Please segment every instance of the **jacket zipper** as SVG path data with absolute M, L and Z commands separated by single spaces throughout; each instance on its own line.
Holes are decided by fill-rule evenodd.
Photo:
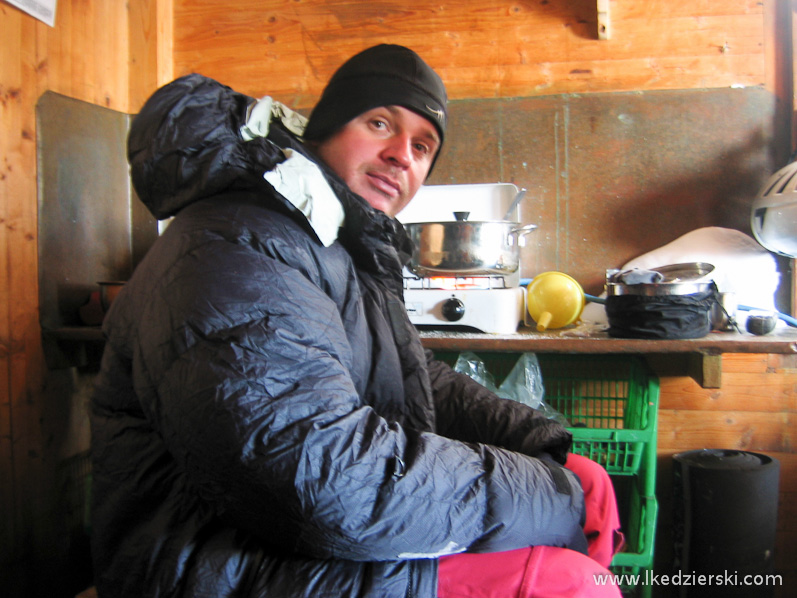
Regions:
M 410 561 L 409 564 L 408 580 L 407 589 L 405 595 L 406 598 L 413 598 L 414 594 L 412 588 L 414 568 L 414 561 Z

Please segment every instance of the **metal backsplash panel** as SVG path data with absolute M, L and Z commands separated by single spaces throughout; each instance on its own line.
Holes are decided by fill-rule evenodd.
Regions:
M 602 293 L 606 268 L 618 268 L 631 259 L 662 246 L 697 228 L 715 226 L 736 229 L 751 235 L 749 222 L 752 201 L 769 174 L 785 163 L 789 148 L 788 127 L 778 126 L 777 97 L 762 88 L 747 88 L 604 94 L 563 95 L 528 98 L 454 101 L 450 103 L 451 118 L 442 155 L 428 183 L 433 184 L 507 182 L 529 190 L 521 205 L 522 221 L 540 226 L 529 238 L 521 256 L 521 275 L 527 278 L 548 270 L 561 270 L 576 278 L 589 293 Z
M 78 308 L 87 302 L 92 291 L 98 290 L 98 281 L 126 280 L 131 274 L 136 262 L 157 236 L 157 224 L 133 193 L 126 155 L 126 142 L 131 116 L 50 92 L 45 92 L 37 104 L 39 268 L 40 322 L 44 330 L 80 325 Z

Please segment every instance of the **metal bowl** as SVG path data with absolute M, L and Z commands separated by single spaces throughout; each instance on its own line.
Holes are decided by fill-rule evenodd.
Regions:
M 663 277 L 658 282 L 652 283 L 627 284 L 620 281 L 623 272 L 613 271 L 607 274 L 606 291 L 608 296 L 631 295 L 656 296 L 681 295 L 689 295 L 708 291 L 714 283 L 710 276 L 715 269 L 712 264 L 701 262 L 692 262 L 664 266 L 648 269 L 651 271 L 660 273 Z

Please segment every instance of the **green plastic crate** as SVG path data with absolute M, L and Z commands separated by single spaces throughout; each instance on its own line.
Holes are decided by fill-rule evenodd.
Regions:
M 602 464 L 610 475 L 636 475 L 644 466 L 653 468 L 651 472 L 655 477 L 655 449 L 647 454 L 653 461 L 645 465 L 646 447 L 656 442 L 659 393 L 658 379 L 649 369 L 643 359 L 637 356 L 608 355 L 538 355 L 545 389 L 545 402 L 568 418 L 573 436 L 573 452 Z
M 585 456 L 601 464 L 611 475 L 636 475 L 643 466 L 645 447 L 656 440 L 659 386 L 657 377 L 651 372 L 643 359 L 635 355 L 613 355 L 538 354 L 545 392 L 544 401 L 565 416 L 570 423 L 569 429 L 573 435 L 573 453 Z M 477 354 L 498 385 L 508 375 L 520 356 L 516 353 L 483 352 Z M 459 353 L 436 353 L 436 357 L 454 366 Z M 652 454 L 651 473 L 655 477 L 655 454 Z
M 624 596 L 646 598 L 651 595 L 652 587 L 645 573 L 653 569 L 655 536 L 658 511 L 658 504 L 655 496 L 645 494 L 647 472 L 643 471 L 643 475 L 631 477 L 625 476 L 612 476 L 618 501 L 622 527 L 626 542 L 622 552 L 618 553 L 613 559 L 610 568 L 611 572 L 618 576 L 623 576 L 621 587 Z M 632 584 L 633 576 L 638 576 L 638 583 Z

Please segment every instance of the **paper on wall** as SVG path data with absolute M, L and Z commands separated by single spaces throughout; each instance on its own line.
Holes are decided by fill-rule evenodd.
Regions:
M 5 0 L 10 4 L 18 8 L 54 28 L 55 21 L 56 7 L 57 0 Z

